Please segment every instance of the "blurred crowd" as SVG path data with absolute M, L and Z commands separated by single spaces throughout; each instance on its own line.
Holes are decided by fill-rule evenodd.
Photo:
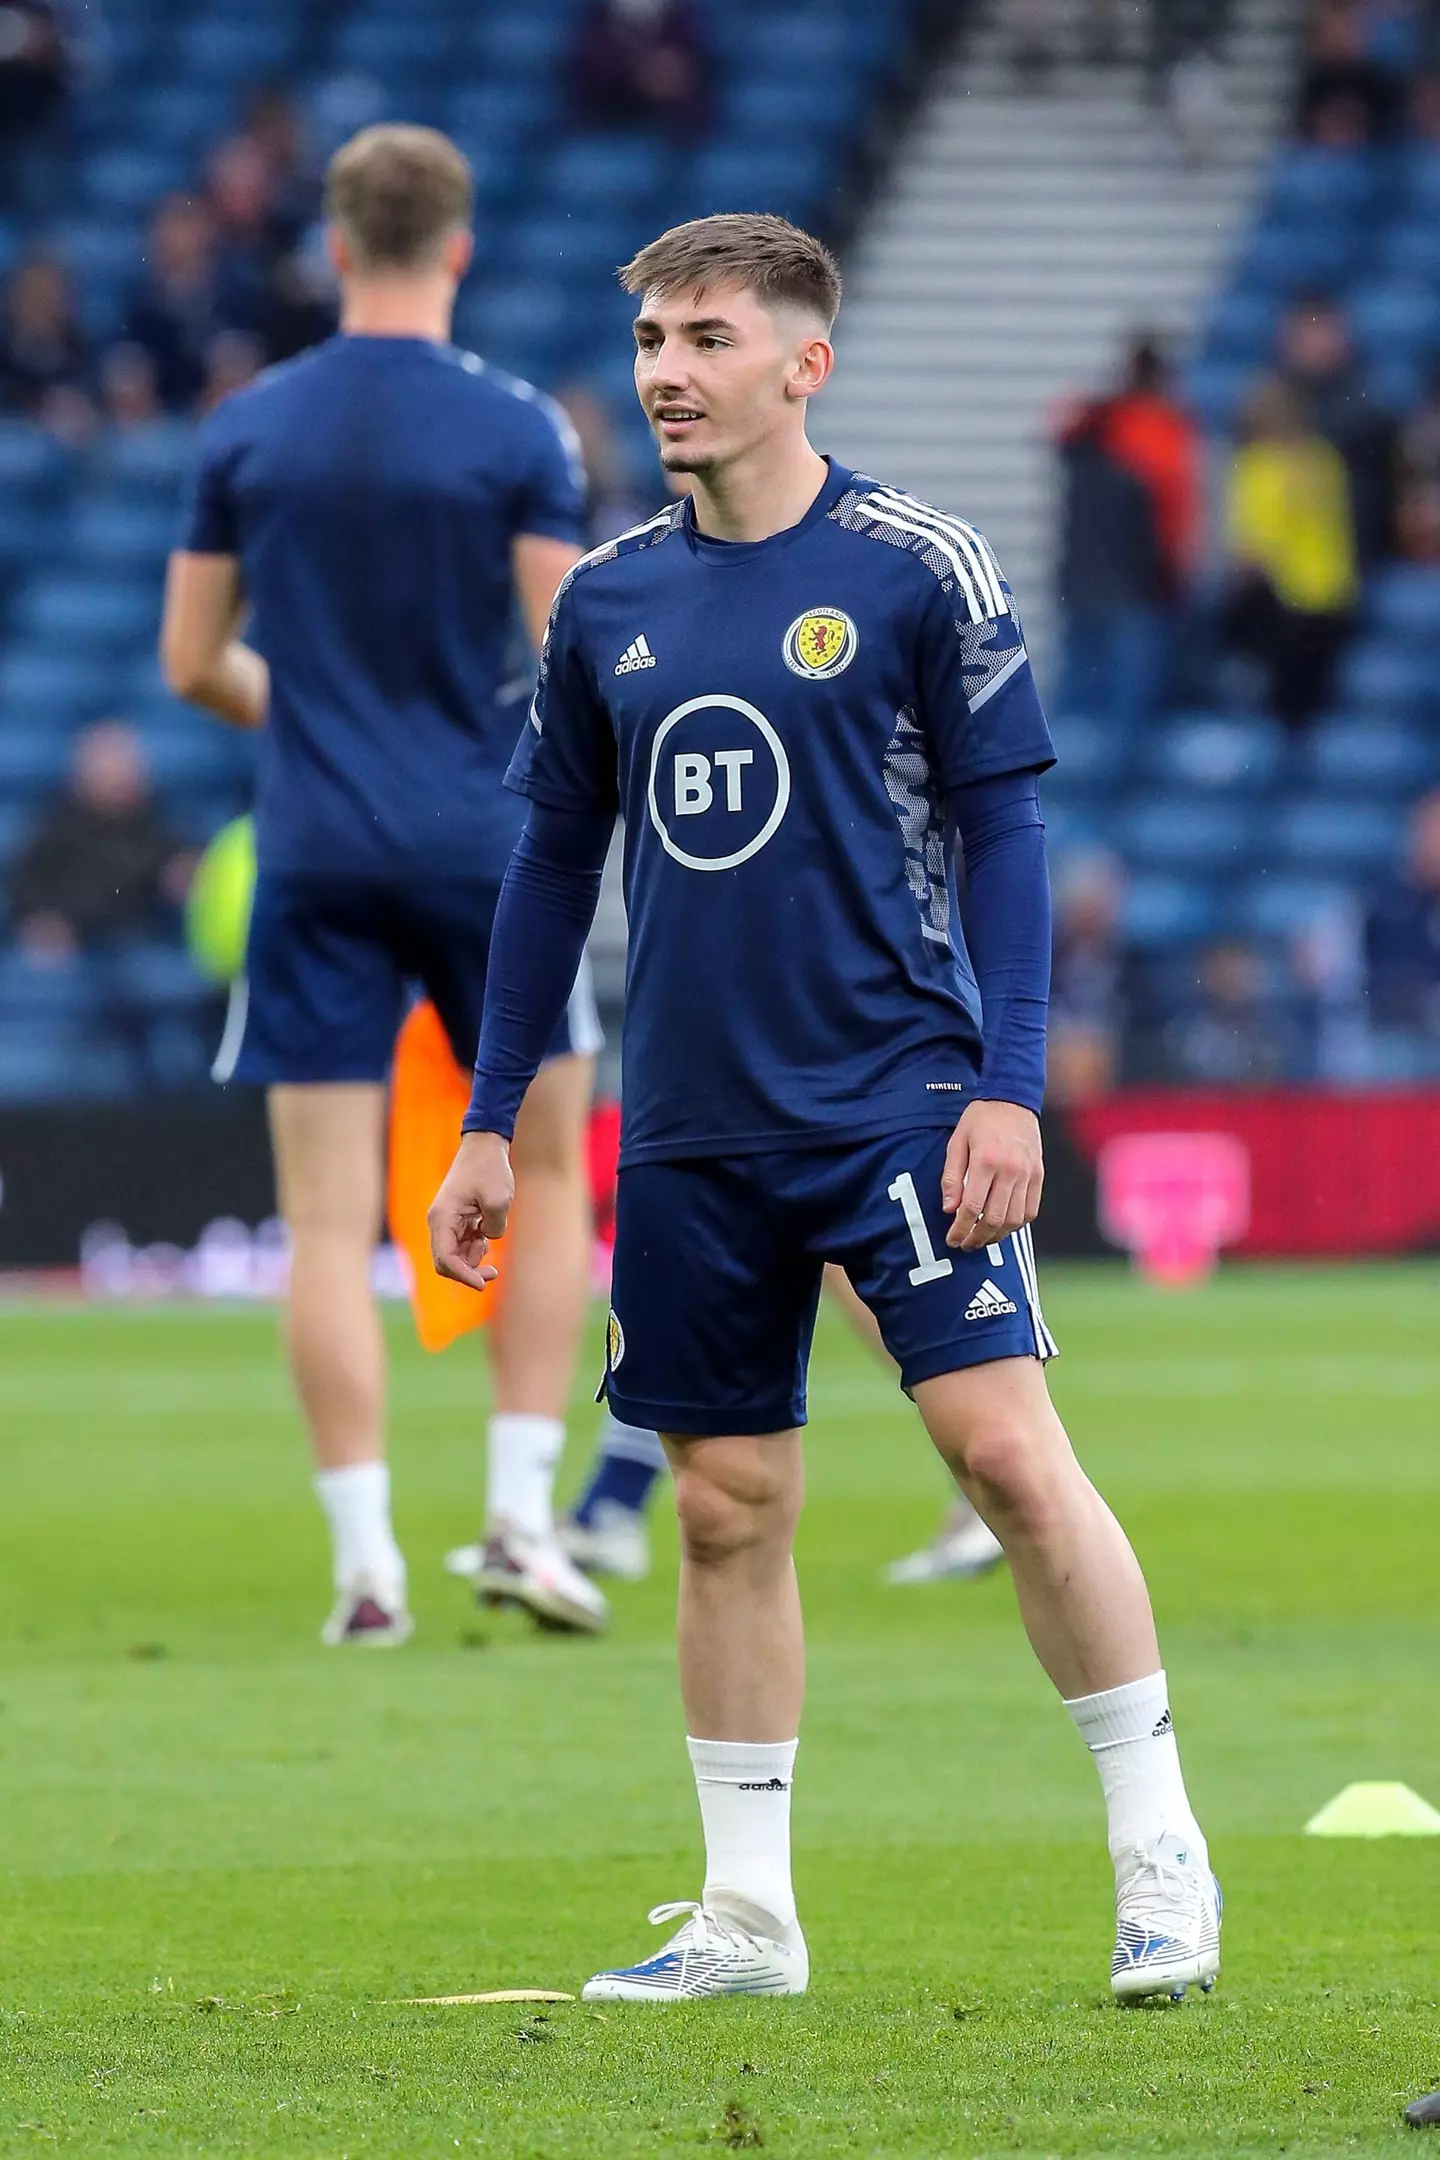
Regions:
M 1105 850 L 1075 852 L 1057 863 L 1048 1099 L 1057 1103 L 1083 1103 L 1124 1084 L 1170 1083 L 1203 1086 L 1266 1086 L 1366 1080 L 1374 1072 L 1376 1041 L 1417 1077 L 1440 1075 L 1440 789 L 1425 794 L 1412 809 L 1402 855 L 1390 872 L 1338 913 L 1322 913 L 1290 940 L 1265 947 L 1231 936 L 1202 946 L 1185 966 L 1132 945 L 1125 936 L 1126 871 L 1116 857 Z

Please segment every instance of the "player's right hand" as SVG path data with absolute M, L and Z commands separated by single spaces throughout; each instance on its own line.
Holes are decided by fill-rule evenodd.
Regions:
M 434 1268 L 439 1275 L 481 1291 L 498 1276 L 498 1269 L 486 1261 L 490 1240 L 504 1234 L 515 1191 L 508 1142 L 496 1133 L 471 1133 L 463 1135 L 457 1155 L 427 1215 Z

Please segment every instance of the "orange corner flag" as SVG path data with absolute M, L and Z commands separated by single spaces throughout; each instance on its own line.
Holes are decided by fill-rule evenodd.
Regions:
M 436 1275 L 431 1259 L 426 1213 L 451 1164 L 470 1093 L 470 1081 L 456 1061 L 435 1007 L 427 1001 L 412 1008 L 399 1033 L 393 1066 L 389 1110 L 388 1214 L 391 1234 L 409 1263 L 412 1308 L 419 1340 L 425 1349 L 436 1352 L 492 1318 L 503 1282 L 503 1246 L 492 1246 L 489 1257 L 502 1276 L 482 1294 Z

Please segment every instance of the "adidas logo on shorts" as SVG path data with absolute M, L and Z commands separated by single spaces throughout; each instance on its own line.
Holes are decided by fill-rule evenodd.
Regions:
M 968 1322 L 1014 1315 L 1018 1307 L 987 1277 L 978 1289 L 967 1308 L 964 1317 Z
M 649 647 L 645 636 L 642 632 L 628 646 L 613 671 L 617 677 L 633 672 L 654 668 L 658 662 Z

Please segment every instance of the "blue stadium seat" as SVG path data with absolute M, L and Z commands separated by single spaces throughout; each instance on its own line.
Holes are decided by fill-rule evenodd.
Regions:
M 57 729 L 43 730 L 31 725 L 19 725 L 0 717 L 0 794 L 13 799 L 38 798 L 53 792 L 63 779 L 67 765 L 68 745 L 66 736 Z
M 1270 214 L 1278 219 L 1347 219 L 1356 223 L 1371 212 L 1380 190 L 1382 173 L 1380 160 L 1374 153 L 1337 151 L 1304 144 L 1290 144 L 1278 152 L 1272 166 L 1268 198 Z
M 1286 753 L 1285 733 L 1277 722 L 1263 717 L 1242 718 L 1225 715 L 1192 715 L 1176 720 L 1150 739 L 1145 756 L 1145 769 L 1162 783 L 1205 791 L 1260 793 L 1271 787 L 1279 777 Z
M 128 140 L 191 154 L 204 150 L 221 137 L 235 116 L 232 88 L 203 79 L 158 81 L 144 90 L 126 109 L 119 124 Z
M 544 191 L 554 204 L 567 209 L 583 204 L 595 210 L 614 211 L 657 198 L 671 178 L 676 157 L 670 147 L 647 136 L 623 135 L 580 136 L 561 144 L 552 156 L 543 177 Z
M 69 526 L 53 509 L 27 504 L 23 499 L 11 502 L 0 496 L 0 571 L 11 574 L 22 570 L 27 572 L 50 559 L 56 552 Z
M 114 569 L 159 575 L 165 558 L 175 541 L 175 516 L 168 505 L 105 492 L 81 499 L 69 524 L 69 553 L 73 567 L 92 571 Z
M 199 975 L 187 952 L 179 945 L 150 941 L 116 954 L 111 967 L 110 980 L 114 996 L 121 1005 L 143 1012 L 165 1012 L 189 1009 L 214 999 L 215 988 Z
M 27 1021 L 72 1021 L 93 1014 L 103 1002 L 105 991 L 104 967 L 83 956 L 59 962 L 40 962 L 17 949 L 0 952 L 0 1019 L 9 1027 Z
M 1440 684 L 1434 668 L 1423 659 L 1384 640 L 1370 639 L 1355 643 L 1344 656 L 1339 673 L 1339 699 L 1346 707 L 1405 716 L 1423 715 L 1440 705 Z
M 481 74 L 550 77 L 558 59 L 555 19 L 546 11 L 522 8 L 501 13 L 476 13 L 467 40 L 470 61 Z
M 549 84 L 497 79 L 466 83 L 451 94 L 445 109 L 445 128 L 464 145 L 478 147 L 494 143 L 512 145 L 541 127 L 554 111 L 554 92 Z
M 143 426 L 109 433 L 95 451 L 95 471 L 112 488 L 174 501 L 193 453 L 193 430 L 180 420 L 158 420 Z
M 76 1101 L 101 1102 L 119 1100 L 135 1092 L 140 1082 L 140 1068 L 135 1055 L 119 1042 L 94 1043 L 70 1022 L 10 1023 L 0 1036 L 0 1102 L 12 1104 Z
M 1377 804 L 1310 796 L 1291 799 L 1280 806 L 1268 831 L 1280 858 L 1290 866 L 1333 878 L 1373 876 L 1395 861 L 1403 824 L 1397 811 Z
M 155 636 L 160 612 L 160 588 L 153 579 L 138 583 L 57 573 L 39 579 L 22 594 L 15 608 L 15 625 L 31 642 L 46 642 L 63 652 L 119 653 L 143 644 Z
M 1407 221 L 1417 222 L 1440 215 L 1440 148 L 1418 142 L 1402 153 L 1401 174 L 1401 193 Z
M 1429 355 L 1440 346 L 1440 294 L 1419 284 L 1372 284 L 1355 290 L 1350 296 L 1349 313 L 1356 344 L 1368 359 L 1390 358 L 1396 353 Z
M 184 185 L 191 177 L 191 158 L 186 150 L 159 144 L 144 146 L 137 142 L 125 146 L 92 152 L 81 162 L 78 178 L 82 196 L 93 212 L 111 217 L 142 214 L 164 193 Z
M 802 219 L 813 211 L 826 191 L 833 175 L 830 160 L 815 144 L 774 149 L 764 154 L 735 145 L 717 144 L 704 151 L 697 159 L 688 184 L 694 207 L 686 214 L 701 215 L 719 212 L 771 212 Z
M 1200 940 L 1210 934 L 1215 925 L 1217 911 L 1212 889 L 1203 882 L 1162 875 L 1143 875 L 1132 878 L 1125 891 L 1122 920 L 1126 944 L 1140 951 L 1152 951 Z
M 1440 567 L 1418 564 L 1391 564 L 1380 571 L 1370 583 L 1367 613 L 1376 633 L 1440 658 Z
M 532 368 L 542 372 L 561 348 L 570 319 L 566 289 L 549 279 L 517 278 L 511 281 L 489 280 L 466 290 L 461 311 L 462 340 L 498 365 L 524 375 Z
M 1440 284 L 1440 223 L 1434 215 L 1422 218 L 1406 219 L 1391 226 L 1378 237 L 1378 267 L 1388 279 L 1416 281 L 1425 284 Z
M 292 13 L 275 14 L 249 11 L 236 15 L 202 16 L 186 22 L 175 42 L 181 79 L 240 84 L 283 73 L 298 42 L 299 18 Z
M 556 208 L 523 215 L 504 227 L 491 252 L 495 265 L 520 275 L 527 272 L 578 280 L 601 281 L 611 278 L 616 267 L 635 251 L 635 221 L 621 213 L 588 214 L 581 199 L 574 216 Z
M 392 89 L 397 77 L 408 80 L 440 74 L 454 54 L 447 51 L 448 40 L 438 36 L 432 19 L 407 13 L 399 14 L 359 14 L 342 23 L 329 49 L 332 64 L 373 74 Z
M 1380 715 L 1362 716 L 1333 715 L 1317 724 L 1306 746 L 1305 776 L 1310 785 L 1350 797 L 1363 793 L 1399 795 L 1415 793 L 1440 775 L 1440 747 L 1426 730 L 1411 723 Z
M 153 781 L 161 796 L 193 797 L 228 791 L 244 780 L 248 761 L 239 731 L 227 730 L 193 711 L 186 722 L 160 730 L 147 725 L 141 715 L 140 726 Z
M 1273 289 L 1242 285 L 1225 292 L 1210 313 L 1205 334 L 1205 354 L 1207 361 L 1237 363 L 1255 367 L 1267 361 L 1272 354 L 1280 310 L 1280 295 Z
M 0 499 L 11 505 L 19 501 L 37 503 L 54 501 L 71 479 L 75 465 L 72 456 L 48 433 L 27 421 L 0 418 Z
M 1224 434 L 1232 429 L 1249 388 L 1258 371 L 1253 363 L 1241 361 L 1206 361 L 1190 362 L 1183 375 L 1183 393 L 1186 404 L 1204 429 L 1211 434 Z
M 1183 792 L 1167 796 L 1147 797 L 1125 807 L 1116 830 L 1123 853 L 1133 862 L 1158 869 L 1233 875 L 1254 843 L 1258 833 L 1257 814 L 1249 804 L 1208 800 Z
M 897 47 L 896 26 L 883 12 L 767 5 L 750 10 L 716 7 L 707 26 L 716 54 L 733 68 L 758 75 L 786 73 L 840 81 L 850 74 L 883 74 Z
M 858 73 L 840 81 L 807 75 L 797 76 L 786 73 L 775 77 L 742 75 L 732 84 L 723 104 L 728 133 L 737 138 L 785 143 L 810 137 L 831 136 L 851 129 L 870 93 L 870 85 Z
M 1110 723 L 1084 714 L 1058 713 L 1051 718 L 1051 731 L 1058 759 L 1056 773 L 1045 780 L 1046 791 L 1058 790 L 1064 794 L 1112 788 L 1126 772 L 1129 747 L 1126 731 Z
M 23 844 L 32 822 L 30 804 L 8 800 L 0 793 L 0 871 L 8 870 Z
M 23 725 L 65 730 L 104 711 L 116 678 L 112 666 L 87 654 L 29 647 L 16 642 L 0 650 L 0 725 Z
M 1256 878 L 1238 897 L 1232 911 L 1233 927 L 1242 934 L 1257 939 L 1287 940 L 1310 930 L 1317 921 L 1332 917 L 1355 904 L 1351 887 L 1322 878 L 1273 875 Z
M 1241 287 L 1290 295 L 1303 290 L 1334 289 L 1342 285 L 1363 254 L 1371 236 L 1348 220 L 1337 218 L 1332 220 L 1266 221 L 1255 228 L 1243 246 L 1235 280 Z
M 1366 372 L 1366 387 L 1370 403 L 1383 413 L 1398 417 L 1406 415 L 1421 400 L 1432 370 L 1432 357 L 1425 349 L 1395 349 L 1381 351 L 1371 356 Z

